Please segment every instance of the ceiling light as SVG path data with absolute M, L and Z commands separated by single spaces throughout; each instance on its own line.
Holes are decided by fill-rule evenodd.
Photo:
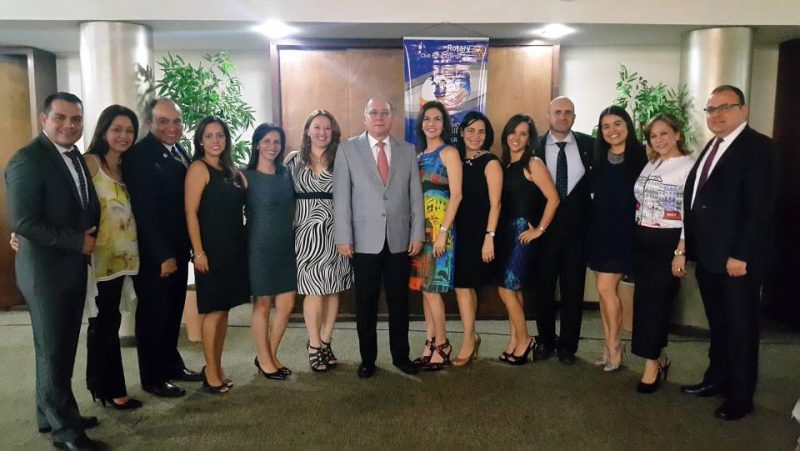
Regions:
M 298 29 L 276 19 L 270 19 L 260 25 L 254 26 L 252 30 L 260 33 L 271 39 L 279 39 L 298 32 Z
M 576 30 L 565 25 L 555 23 L 557 24 L 549 24 L 541 28 L 532 31 L 532 33 L 545 38 L 552 39 L 558 39 L 575 32 Z

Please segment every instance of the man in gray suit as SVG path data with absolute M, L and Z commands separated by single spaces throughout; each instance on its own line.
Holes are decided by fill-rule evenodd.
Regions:
M 96 417 L 81 417 L 71 387 L 71 380 L 81 324 L 87 280 L 88 257 L 94 249 L 96 231 L 99 220 L 99 203 L 86 167 L 75 144 L 82 135 L 83 113 L 81 100 L 73 94 L 60 92 L 47 97 L 41 117 L 43 132 L 13 156 L 5 170 L 10 223 L 19 240 L 16 267 L 17 283 L 30 312 L 35 351 L 37 420 L 40 432 L 52 432 L 55 447 L 65 449 L 97 449 L 101 444 L 88 438 L 83 430 L 97 425 Z
M 335 239 L 340 254 L 351 259 L 354 270 L 357 327 L 362 361 L 358 370 L 358 377 L 369 378 L 374 374 L 377 355 L 377 315 L 381 284 L 383 279 L 389 313 L 390 348 L 394 365 L 405 373 L 414 374 L 419 370 L 409 359 L 408 328 L 408 283 L 410 267 L 409 257 L 415 255 L 421 250 L 424 237 L 424 225 L 422 191 L 415 150 L 410 144 L 389 136 L 393 120 L 392 105 L 384 99 L 375 97 L 367 102 L 364 112 L 366 132 L 340 144 L 334 170 L 334 197 Z

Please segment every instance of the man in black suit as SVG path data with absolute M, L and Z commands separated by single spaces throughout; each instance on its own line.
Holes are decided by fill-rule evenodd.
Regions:
M 735 420 L 752 413 L 757 374 L 759 336 L 758 330 L 760 289 L 768 254 L 767 236 L 773 211 L 775 146 L 771 139 L 750 128 L 746 122 L 749 110 L 741 89 L 724 84 L 712 91 L 705 108 L 708 128 L 716 135 L 706 146 L 687 178 L 684 195 L 686 208 L 684 225 L 687 258 L 697 263 L 696 274 L 710 328 L 709 366 L 701 383 L 681 388 L 684 393 L 702 397 L 718 395 L 726 398 L 714 414 L 725 420 Z
M 17 283 L 30 312 L 33 332 L 36 366 L 36 399 L 39 432 L 52 432 L 55 447 L 73 449 L 91 449 L 100 447 L 100 443 L 87 438 L 83 430 L 97 425 L 96 417 L 81 417 L 70 386 L 81 325 L 87 282 L 88 257 L 94 250 L 96 231 L 99 220 L 99 203 L 86 166 L 75 144 L 81 137 L 83 129 L 83 113 L 81 100 L 73 94 L 61 92 L 46 97 L 41 117 L 42 133 L 13 156 L 5 171 L 10 222 L 19 242 L 15 264 Z
M 544 161 L 556 186 L 561 202 L 552 222 L 540 239 L 538 255 L 534 271 L 534 309 L 539 333 L 536 338 L 535 357 L 539 359 L 548 359 L 556 349 L 560 362 L 573 365 L 580 335 L 586 267 L 586 238 L 591 205 L 589 176 L 594 145 L 594 137 L 571 130 L 576 116 L 573 102 L 568 97 L 557 97 L 550 102 L 547 114 L 550 129 L 537 142 L 536 155 Z M 560 281 L 560 338 L 555 335 L 555 293 L 556 281 Z
M 169 99 L 155 99 L 147 105 L 145 120 L 151 131 L 127 153 L 123 161 L 123 176 L 129 191 L 137 227 L 140 256 L 140 270 L 134 281 L 138 299 L 136 318 L 136 332 L 141 382 L 144 390 L 157 396 L 168 397 L 181 397 L 186 392 L 169 380 L 200 381 L 202 376 L 186 368 L 177 348 L 181 319 L 185 301 L 190 247 L 184 212 L 184 180 L 189 161 L 187 154 L 178 143 L 183 133 L 182 115 L 179 106 Z

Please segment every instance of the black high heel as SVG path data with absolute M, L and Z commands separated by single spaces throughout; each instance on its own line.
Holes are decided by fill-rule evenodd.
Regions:
M 310 367 L 313 372 L 326 372 L 329 368 L 327 362 L 325 358 L 325 353 L 323 352 L 321 347 L 314 347 L 309 344 L 311 343 L 307 341 L 307 345 L 306 346 L 308 354 L 309 364 Z
M 254 360 L 254 364 L 258 370 L 259 374 L 270 380 L 285 380 L 286 376 L 279 369 L 274 372 L 270 373 L 265 372 L 260 366 L 257 355 Z
M 430 360 L 435 350 L 435 337 L 430 339 L 426 339 L 424 344 L 423 353 L 426 348 L 428 350 L 432 353 L 429 355 L 423 355 L 413 360 L 412 363 L 420 367 L 426 365 Z
M 328 342 L 321 340 L 321 348 L 323 352 L 324 356 L 329 367 L 334 367 L 338 365 L 338 360 L 334 354 L 331 347 L 332 340 Z
M 648 394 L 656 392 L 661 386 L 666 383 L 668 377 L 668 373 L 671 363 L 667 358 L 663 366 L 659 363 L 658 371 L 655 379 L 653 383 L 644 383 L 640 381 L 637 386 L 637 393 Z
M 207 391 L 212 394 L 225 394 L 229 392 L 230 388 L 224 382 L 218 386 L 214 386 L 210 385 L 207 379 L 205 371 L 206 367 L 204 366 L 201 371 L 202 380 L 203 384 L 203 388 Z
M 513 353 L 508 355 L 507 363 L 513 365 L 523 365 L 528 363 L 528 357 L 535 345 L 535 342 L 533 338 L 529 338 L 529 343 L 525 350 L 521 356 L 514 355 Z
M 114 398 L 108 398 L 106 399 L 100 398 L 105 408 L 106 402 L 117 410 L 130 410 L 142 407 L 143 406 L 143 402 L 134 398 L 129 398 L 125 403 L 119 404 L 112 399 Z
M 428 362 L 420 366 L 420 369 L 424 371 L 439 371 L 443 369 L 452 364 L 450 357 L 452 351 L 452 347 L 448 339 L 446 339 L 445 343 L 435 347 L 434 351 L 442 357 L 443 361 L 441 362 L 433 362 L 429 360 Z M 447 352 L 444 352 L 446 348 Z

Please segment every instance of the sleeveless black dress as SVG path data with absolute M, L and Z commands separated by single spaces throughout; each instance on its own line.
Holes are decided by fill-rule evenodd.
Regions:
M 486 165 L 490 162 L 499 159 L 493 154 L 489 152 L 463 162 L 462 189 L 462 200 L 459 206 L 455 222 L 458 235 L 455 245 L 454 286 L 458 288 L 468 288 L 477 289 L 491 281 L 493 263 L 485 264 L 482 259 L 482 248 L 484 240 L 490 206 L 488 188 L 485 172 Z
M 225 177 L 224 172 L 205 164 L 211 176 L 203 191 L 198 211 L 201 238 L 210 269 L 206 274 L 195 271 L 198 310 L 201 315 L 215 311 L 225 311 L 249 301 L 250 294 L 247 265 L 246 238 L 243 216 L 243 208 L 245 197 L 244 189 L 231 177 Z

